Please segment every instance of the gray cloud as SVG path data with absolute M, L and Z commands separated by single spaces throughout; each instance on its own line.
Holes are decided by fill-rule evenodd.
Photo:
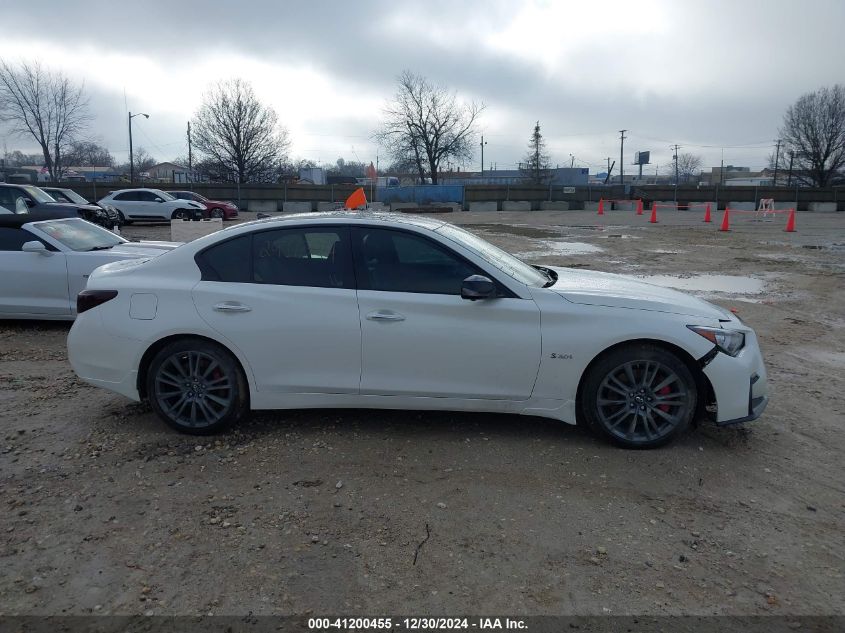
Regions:
M 399 3 L 383 1 L 284 3 L 268 1 L 181 3 L 149 2 L 131 6 L 93 0 L 79 0 L 73 3 L 41 2 L 36 21 L 29 6 L 4 6 L 4 23 L 15 24 L 15 41 L 50 42 L 57 46 L 82 46 L 149 59 L 166 67 L 190 68 L 214 55 L 238 54 L 270 66 L 312 68 L 344 90 L 380 100 L 390 96 L 396 75 L 407 67 L 455 89 L 463 97 L 484 102 L 489 107 L 483 127 L 490 144 L 484 155 L 502 166 L 516 163 L 525 152 L 532 123 L 540 119 L 554 162 L 567 162 L 571 152 L 582 162 L 596 165 L 607 156 L 618 156 L 618 128 L 630 129 L 629 149 L 652 149 L 655 160 L 668 162 L 668 143 L 677 142 L 717 165 L 721 147 L 775 139 L 784 109 L 802 93 L 844 79 L 840 64 L 845 48 L 838 32 L 845 19 L 845 4 L 837 0 L 685 3 L 667 2 L 643 6 L 630 22 L 605 31 L 601 28 L 613 6 L 597 5 L 590 13 L 578 4 L 559 14 L 559 25 L 542 25 L 543 40 L 530 38 L 497 48 L 496 36 L 514 20 L 522 5 L 504 1 Z M 342 111 L 332 120 L 304 122 L 294 149 L 305 157 L 331 161 L 341 155 L 352 158 L 352 147 L 363 159 L 376 151 L 368 139 L 379 113 Z M 127 147 L 122 85 L 132 85 L 133 76 L 116 76 L 113 91 L 99 85 L 90 89 L 97 126 L 92 132 L 117 153 Z M 162 160 L 184 154 L 184 126 L 192 111 L 166 108 L 138 126 L 135 142 Z M 763 165 L 768 148 L 728 148 L 725 160 L 739 164 Z M 543 53 L 556 37 L 563 45 L 559 59 L 545 59 Z M 150 105 L 164 96 L 149 94 Z M 98 70 L 74 69 L 82 76 Z M 285 105 L 273 104 L 284 118 Z M 292 85 L 291 98 L 303 98 Z

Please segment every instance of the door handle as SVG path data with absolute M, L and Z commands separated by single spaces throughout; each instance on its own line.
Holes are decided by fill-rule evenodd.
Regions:
M 369 313 L 366 317 L 368 320 L 381 321 L 401 321 L 405 320 L 405 316 L 397 312 L 382 310 Z
M 213 306 L 213 309 L 220 312 L 246 312 L 251 311 L 251 307 L 241 303 L 237 302 L 223 302 L 217 304 Z

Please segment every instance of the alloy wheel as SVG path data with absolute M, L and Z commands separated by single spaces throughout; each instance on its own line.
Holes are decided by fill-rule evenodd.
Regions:
M 600 384 L 597 393 L 596 410 L 599 421 L 610 434 L 622 440 L 635 443 L 653 442 L 666 436 L 687 418 L 692 399 L 689 389 L 676 372 L 660 361 L 627 361 L 608 372 Z
M 232 406 L 234 395 L 234 378 L 228 374 L 220 360 L 208 353 L 197 351 L 183 351 L 171 355 L 162 362 L 154 378 L 155 397 L 162 412 L 177 424 L 196 429 L 212 426 L 228 414 Z

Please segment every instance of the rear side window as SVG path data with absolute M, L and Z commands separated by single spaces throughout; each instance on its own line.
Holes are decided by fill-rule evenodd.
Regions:
M 351 251 L 347 230 L 338 227 L 324 228 L 311 228 L 271 230 L 255 233 L 253 237 L 253 278 L 255 283 L 333 288 L 354 288 Z
M 134 201 L 139 199 L 136 192 L 125 192 L 114 195 L 113 199 L 121 201 Z
M 201 272 L 203 281 L 236 282 L 247 283 L 252 280 L 251 264 L 252 260 L 251 249 L 252 235 L 244 235 L 221 243 L 211 247 L 198 254 L 196 260 Z
M 208 248 L 197 255 L 196 259 L 204 281 L 210 281 L 335 288 L 354 288 L 355 284 L 350 243 L 347 229 L 340 227 L 309 227 L 298 229 L 282 229 L 263 231 L 237 237 Z

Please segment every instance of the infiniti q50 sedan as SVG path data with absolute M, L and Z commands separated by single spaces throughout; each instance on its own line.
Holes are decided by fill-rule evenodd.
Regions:
M 767 405 L 766 374 L 754 332 L 729 311 L 679 292 L 604 273 L 530 266 L 467 231 L 440 220 L 401 215 L 350 213 L 288 215 L 229 227 L 150 260 L 117 262 L 96 269 L 78 300 L 78 317 L 68 337 L 69 359 L 81 379 L 135 400 L 146 399 L 166 424 L 194 435 L 215 432 L 253 410 L 320 407 L 487 411 L 543 416 L 585 425 L 620 445 L 641 448 L 659 446 L 678 436 L 699 416 L 724 424 L 756 419 Z

